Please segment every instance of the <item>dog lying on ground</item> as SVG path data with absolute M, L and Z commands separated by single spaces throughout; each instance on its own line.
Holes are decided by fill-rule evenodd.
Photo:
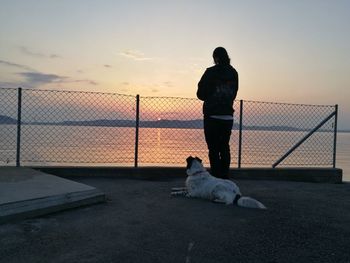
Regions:
M 239 187 L 235 183 L 230 180 L 217 178 L 211 175 L 204 167 L 202 163 L 202 160 L 197 157 L 190 156 L 186 159 L 187 163 L 186 172 L 188 176 L 185 183 L 186 187 L 176 188 L 172 188 L 171 196 L 181 196 L 207 199 L 211 200 L 215 202 L 224 203 L 228 205 L 233 204 L 237 204 L 238 206 L 250 208 L 266 209 L 266 207 L 260 202 L 250 197 L 242 196 Z

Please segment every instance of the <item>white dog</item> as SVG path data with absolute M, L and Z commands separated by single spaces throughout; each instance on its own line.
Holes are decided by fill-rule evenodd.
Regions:
M 237 204 L 238 206 L 252 208 L 266 209 L 266 207 L 260 202 L 250 197 L 246 197 L 242 195 L 239 188 L 235 183 L 230 180 L 217 178 L 213 176 L 204 168 L 202 164 L 202 160 L 197 157 L 190 156 L 186 159 L 187 165 L 186 172 L 188 176 L 185 183 L 186 187 L 184 188 L 172 188 L 171 196 L 175 196 L 182 195 L 182 196 L 198 198 L 208 199 L 213 201 L 228 204 Z

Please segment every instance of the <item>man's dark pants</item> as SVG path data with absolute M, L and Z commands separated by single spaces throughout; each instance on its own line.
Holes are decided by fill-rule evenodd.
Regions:
M 204 119 L 204 129 L 205 139 L 208 147 L 211 172 L 212 175 L 219 178 L 228 178 L 230 163 L 231 159 L 229 142 L 233 123 L 233 120 L 224 120 L 206 117 Z

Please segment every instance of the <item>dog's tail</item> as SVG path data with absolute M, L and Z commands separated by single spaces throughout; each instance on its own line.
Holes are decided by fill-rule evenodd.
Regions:
M 255 199 L 250 197 L 245 196 L 241 196 L 237 201 L 237 205 L 243 207 L 249 208 L 266 209 L 265 205 L 262 204 L 262 203 Z

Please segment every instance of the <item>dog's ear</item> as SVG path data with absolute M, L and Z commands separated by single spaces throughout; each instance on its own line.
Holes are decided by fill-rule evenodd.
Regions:
M 187 165 L 186 169 L 189 169 L 192 163 L 195 158 L 194 158 L 191 156 L 190 156 L 186 159 Z
M 201 163 L 202 163 L 202 160 L 196 156 L 195 159 Z
M 186 161 L 187 163 L 192 161 L 194 158 L 195 157 L 190 156 L 188 157 L 187 157 Z

